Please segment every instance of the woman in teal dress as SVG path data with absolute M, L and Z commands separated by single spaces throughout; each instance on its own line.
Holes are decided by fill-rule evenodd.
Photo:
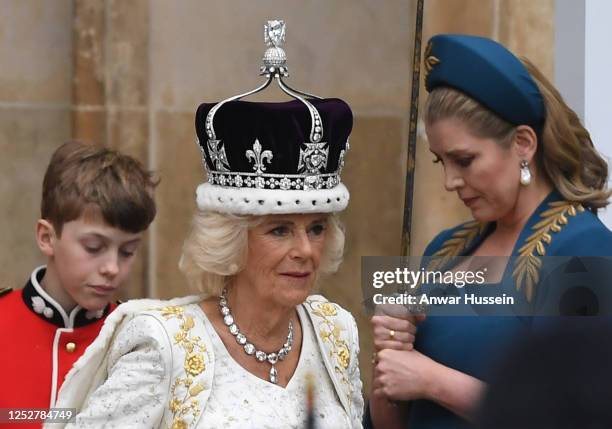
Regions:
M 461 35 L 437 35 L 430 40 L 425 56 L 427 99 L 424 116 L 430 150 L 444 169 L 446 191 L 455 192 L 471 211 L 474 220 L 442 232 L 428 245 L 425 255 L 448 260 L 455 256 L 511 256 L 501 278 L 501 287 L 512 288 L 526 305 L 544 305 L 556 296 L 544 280 L 545 256 L 612 256 L 612 234 L 597 217 L 597 211 L 607 205 L 610 194 L 606 187 L 608 172 L 607 164 L 594 147 L 588 132 L 549 81 L 528 60 L 521 61 L 500 44 L 485 38 Z M 380 428 L 440 429 L 470 427 L 487 382 L 489 372 L 510 347 L 517 336 L 527 334 L 547 318 L 479 314 L 480 316 L 430 316 L 418 325 L 418 332 L 412 336 L 395 329 L 398 322 L 387 316 L 373 319 L 377 355 L 370 402 L 365 426 Z M 407 318 L 410 330 L 414 334 L 415 318 Z M 413 341 L 414 350 L 408 350 L 405 343 Z

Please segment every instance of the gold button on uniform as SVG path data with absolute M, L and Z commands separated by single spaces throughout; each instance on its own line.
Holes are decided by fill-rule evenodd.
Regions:
M 67 352 L 71 353 L 75 351 L 76 347 L 76 344 L 73 342 L 68 342 L 65 347 Z

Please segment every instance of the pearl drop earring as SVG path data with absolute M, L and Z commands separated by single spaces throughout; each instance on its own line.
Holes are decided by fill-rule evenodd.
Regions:
M 522 160 L 520 166 L 520 181 L 521 185 L 526 186 L 530 184 L 531 182 L 532 177 L 531 173 L 529 169 L 528 163 L 526 160 Z

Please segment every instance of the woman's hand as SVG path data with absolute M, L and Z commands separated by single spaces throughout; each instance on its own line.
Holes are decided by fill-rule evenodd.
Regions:
M 425 315 L 414 315 L 408 312 L 404 306 L 394 305 L 379 305 L 376 309 L 376 315 L 371 318 L 371 322 L 373 330 L 374 347 L 377 352 L 384 349 L 401 350 L 407 351 L 412 350 L 418 323 L 425 319 Z
M 416 350 L 407 351 L 391 350 L 386 349 L 377 353 L 377 362 L 374 369 L 373 394 L 378 397 L 384 397 L 394 401 L 406 401 L 418 399 L 431 399 L 431 390 L 436 381 L 436 370 L 439 364 Z
M 486 385 L 481 381 L 471 376 L 441 364 L 415 350 L 409 351 L 383 350 L 377 353 L 377 363 L 374 368 L 372 392 L 374 398 L 379 400 L 406 401 L 421 399 L 427 399 L 435 402 L 467 420 L 471 420 L 484 391 Z

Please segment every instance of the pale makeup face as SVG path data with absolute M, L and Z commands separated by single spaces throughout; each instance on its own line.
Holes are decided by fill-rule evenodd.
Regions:
M 510 148 L 505 148 L 493 139 L 477 137 L 470 133 L 466 126 L 455 120 L 450 119 L 438 121 L 426 127 L 430 150 L 436 157 L 435 162 L 441 162 L 444 169 L 446 191 L 456 192 L 458 196 L 471 211 L 474 218 L 480 221 L 496 221 L 506 216 L 515 208 L 520 188 L 520 160 L 516 152 Z
M 236 284 L 246 283 L 260 298 L 284 307 L 293 307 L 303 302 L 312 291 L 327 237 L 327 214 L 294 214 L 290 215 L 267 215 L 261 224 L 248 231 L 248 254 L 245 268 L 237 275 Z
M 88 219 L 80 218 L 63 224 L 61 238 L 53 233 L 51 241 L 51 260 L 62 288 L 54 293 L 60 293 L 66 291 L 62 301 L 72 304 L 77 304 L 89 310 L 96 310 L 103 309 L 113 298 L 118 289 L 129 274 L 141 241 L 142 233 L 130 233 L 110 226 L 101 220 Z

